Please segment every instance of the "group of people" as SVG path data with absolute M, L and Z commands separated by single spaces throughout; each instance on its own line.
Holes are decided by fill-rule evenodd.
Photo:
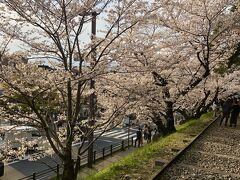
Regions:
M 227 127 L 229 118 L 230 118 L 230 127 L 236 127 L 238 118 L 240 111 L 240 98 L 235 96 L 231 96 L 233 97 L 230 97 L 226 100 L 220 103 L 219 103 L 222 107 L 222 115 L 220 120 L 220 124 L 221 126 L 223 122 L 225 119 L 225 127 L 226 125 Z
M 235 95 L 228 97 L 227 100 L 223 101 L 224 100 L 219 100 L 214 103 L 213 108 L 215 111 L 215 116 L 218 112 L 219 113 L 220 108 L 222 108 L 222 113 L 220 121 L 220 127 L 225 119 L 225 127 L 226 125 L 227 127 L 229 118 L 230 118 L 230 127 L 235 127 L 237 126 L 237 122 L 240 112 L 240 95 L 234 96 Z M 147 124 L 146 123 L 142 129 L 140 126 L 136 132 L 135 147 L 138 145 L 138 147 L 142 146 L 143 144 L 143 139 L 149 143 L 151 142 L 154 135 L 157 134 L 157 129 L 153 129 L 150 125 Z
M 143 139 L 149 143 L 152 141 L 152 138 L 154 134 L 157 134 L 157 130 L 152 128 L 150 125 L 146 124 L 145 124 L 142 131 L 142 127 L 141 129 L 140 126 L 136 132 L 135 147 L 136 147 L 138 143 L 138 147 L 142 146 L 143 144 Z

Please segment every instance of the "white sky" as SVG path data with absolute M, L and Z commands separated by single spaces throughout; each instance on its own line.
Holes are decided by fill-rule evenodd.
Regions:
M 81 35 L 80 36 L 82 45 L 90 42 L 91 32 L 91 22 L 84 24 L 83 30 Z M 24 48 L 26 48 L 26 46 L 24 47 L 23 43 L 22 42 L 18 40 L 14 40 L 14 41 L 10 43 L 8 47 L 11 53 L 12 52 L 24 50 Z M 102 30 L 106 29 L 106 23 L 103 19 L 102 21 L 100 14 L 98 17 L 97 15 L 97 36 L 101 37 L 104 34 L 101 34 L 100 30 Z M 0 1 L 0 8 L 4 7 L 5 6 L 2 2 L 1 4 L 1 0 Z M 29 28 L 29 31 L 31 27 L 25 27 L 27 28 L 23 30 L 26 31 L 28 31 Z M 0 38 L 0 42 L 1 44 L 1 40 Z

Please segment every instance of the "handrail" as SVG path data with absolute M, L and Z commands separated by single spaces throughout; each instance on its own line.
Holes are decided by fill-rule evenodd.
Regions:
M 95 153 L 96 153 L 95 156 L 94 162 L 97 160 L 102 159 L 103 157 L 103 160 L 106 156 L 113 155 L 111 154 L 121 150 L 125 150 L 123 149 L 130 146 L 134 143 L 128 145 L 128 140 L 123 140 L 119 143 L 115 143 L 104 147 L 100 150 L 96 150 Z M 59 165 L 55 166 L 49 168 L 42 171 L 37 172 L 37 173 L 35 172 L 31 175 L 18 179 L 21 180 L 32 180 L 41 179 L 42 176 L 49 174 L 53 172 L 59 175 L 58 173 L 60 173 L 60 169 L 62 169 L 62 165 L 57 164 Z M 88 156 L 87 155 L 83 155 L 81 158 L 80 166 L 83 166 L 87 164 L 87 162 L 86 161 Z M 104 152 L 103 154 L 103 150 L 104 148 Z M 132 140 L 133 142 L 133 137 Z M 85 160 L 85 164 L 84 162 Z

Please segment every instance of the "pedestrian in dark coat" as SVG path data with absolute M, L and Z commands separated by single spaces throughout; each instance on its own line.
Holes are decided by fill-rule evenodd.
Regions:
M 152 134 L 152 130 L 150 126 L 148 128 L 147 141 L 147 143 L 150 143 L 151 142 Z
M 228 120 L 230 115 L 233 102 L 233 99 L 229 98 L 231 99 L 227 99 L 223 104 L 222 109 L 222 116 L 220 122 L 220 126 L 225 118 L 225 126 L 227 126 Z
M 139 148 L 142 140 L 142 131 L 140 127 L 136 133 L 137 136 L 135 140 L 135 146 L 136 148 L 136 144 L 138 141 L 138 146 Z
M 145 124 L 143 132 L 144 136 L 144 140 L 147 140 L 148 132 L 148 126 L 146 125 Z
M 239 101 L 236 100 L 232 107 L 231 115 L 230 122 L 230 127 L 234 126 L 235 128 L 237 124 L 237 120 L 240 112 L 240 105 Z

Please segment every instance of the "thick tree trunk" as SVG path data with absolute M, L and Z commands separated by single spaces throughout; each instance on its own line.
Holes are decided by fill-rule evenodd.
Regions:
M 167 128 L 167 133 L 171 133 L 176 131 L 174 124 L 173 108 L 173 103 L 169 101 L 165 101 L 167 107 L 166 108 L 166 117 L 167 123 L 166 130 Z
M 158 132 L 161 136 L 165 136 L 167 133 L 167 132 L 166 128 L 161 119 L 159 115 L 155 114 L 154 113 L 154 117 L 152 117 L 152 120 L 154 124 L 156 124 Z
M 155 84 L 162 87 L 162 92 L 164 101 L 166 105 L 166 119 L 167 123 L 166 127 L 167 133 L 171 133 L 176 131 L 174 124 L 173 107 L 174 102 L 171 100 L 171 96 L 168 85 L 168 81 L 162 77 L 161 76 L 161 75 L 154 71 L 152 73 L 155 80 Z
M 177 109 L 176 111 L 181 114 L 184 118 L 185 120 L 183 121 L 190 119 L 191 119 L 192 115 L 193 114 L 191 114 L 185 109 Z
M 165 136 L 167 133 L 166 128 L 162 122 L 161 120 L 153 122 L 156 124 L 158 131 L 161 136 Z
M 64 167 L 62 176 L 62 180 L 75 180 L 77 176 L 75 176 L 74 167 L 74 162 L 72 158 L 70 157 L 69 157 L 65 159 L 64 162 Z

